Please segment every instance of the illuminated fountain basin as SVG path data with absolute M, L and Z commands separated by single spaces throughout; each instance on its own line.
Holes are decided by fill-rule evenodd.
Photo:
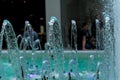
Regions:
M 23 36 L 22 41 L 24 41 L 23 48 L 23 50 L 21 50 L 18 48 L 17 39 L 12 27 L 12 26 L 9 21 L 5 20 L 3 23 L 1 34 L 1 39 L 2 39 L 4 35 L 6 37 L 8 50 L 6 51 L 1 50 L 1 65 L 0 72 L 1 77 L 0 78 L 3 80 L 13 80 L 11 79 L 18 80 L 37 80 L 35 79 L 42 80 L 40 79 L 45 80 L 77 80 L 81 79 L 82 80 L 91 80 L 98 79 L 107 80 L 106 73 L 103 71 L 108 70 L 105 68 L 104 61 L 104 52 L 98 51 L 78 51 L 76 47 L 76 36 L 74 36 L 76 33 L 76 27 L 74 22 L 73 27 L 73 33 L 75 45 L 75 49 L 68 51 L 64 51 L 63 47 L 61 31 L 61 28 L 59 24 L 57 19 L 55 17 L 51 17 L 51 19 L 49 23 L 48 31 L 49 31 L 47 44 L 46 42 L 45 47 L 45 51 L 38 51 L 35 45 L 34 44 L 33 37 L 31 31 L 26 39 Z M 31 51 L 26 50 L 28 46 L 31 46 L 32 50 L 29 50 Z M 27 22 L 26 27 L 29 29 L 31 27 Z M 10 33 L 12 32 L 13 34 Z M 28 42 L 29 44 L 26 43 Z
M 97 65 L 100 63 L 104 63 L 104 55 L 103 57 L 104 52 L 102 51 L 78 51 L 77 58 L 78 56 L 78 69 L 79 75 L 81 79 L 82 80 L 94 80 L 96 77 L 97 69 Z M 43 52 L 45 51 L 36 51 L 34 55 L 34 59 L 33 61 L 33 56 L 31 51 L 26 51 L 26 53 L 23 53 L 21 50 L 21 52 L 25 58 L 29 67 L 28 67 L 30 72 L 28 72 L 32 74 L 27 77 L 32 77 L 28 80 L 41 80 L 41 78 L 42 66 L 44 61 L 42 59 L 48 55 Z M 10 63 L 7 51 L 2 51 L 0 58 L 0 76 L 1 80 L 5 80 L 3 79 L 10 80 L 16 80 L 15 73 L 14 74 L 14 69 L 12 68 L 12 64 Z M 71 59 L 69 62 L 69 55 L 73 52 L 69 51 L 64 51 L 65 61 L 65 72 L 64 74 L 67 78 L 67 75 L 66 75 L 69 70 L 69 65 L 71 61 Z M 104 80 L 103 74 L 104 74 L 102 70 L 103 69 L 100 69 L 100 73 L 99 78 Z M 56 77 L 60 77 L 59 76 L 56 72 Z M 34 69 L 32 68 L 33 64 L 35 65 Z M 73 63 L 70 64 L 75 65 L 74 64 L 74 61 Z M 36 71 L 35 69 L 37 69 L 37 73 Z M 74 78 L 74 73 L 73 76 Z

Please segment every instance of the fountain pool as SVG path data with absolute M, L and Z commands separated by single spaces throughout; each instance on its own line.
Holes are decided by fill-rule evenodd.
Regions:
M 61 27 L 56 17 L 52 16 L 49 23 L 48 29 L 47 39 L 48 39 L 45 45 L 45 49 L 44 51 L 40 50 L 36 50 L 39 48 L 34 45 L 37 43 L 39 44 L 39 40 L 35 41 L 31 31 L 28 32 L 28 37 L 24 38 L 26 37 L 18 36 L 16 39 L 16 36 L 12 27 L 12 26 L 8 20 L 4 20 L 3 24 L 0 39 L 1 37 L 1 43 L 0 48 L 1 46 L 0 59 L 0 79 L 3 80 L 80 80 L 97 80 L 101 79 L 103 80 L 107 80 L 108 69 L 108 65 L 106 65 L 106 56 L 104 51 L 95 50 L 93 51 L 81 51 L 77 50 L 77 41 L 76 37 L 78 36 L 73 36 L 77 34 L 76 26 L 75 22 L 72 27 L 72 33 L 74 40 L 74 44 L 75 48 L 67 51 L 63 49 L 62 36 L 61 31 Z M 5 36 L 8 50 L 4 51 L 3 49 L 2 51 L 2 44 L 3 36 Z M 20 49 L 19 49 L 17 41 L 20 37 L 21 38 L 21 42 Z M 30 23 L 27 23 L 25 27 L 25 29 L 29 29 L 28 30 L 31 28 Z M 26 49 L 30 47 L 31 47 L 31 51 Z
M 101 51 L 97 51 L 97 54 L 96 51 L 78 51 L 77 58 L 78 56 L 78 69 L 79 75 L 81 79 L 79 80 L 96 80 L 94 79 L 90 79 L 90 76 L 94 76 L 95 79 L 97 68 L 97 64 L 100 63 L 104 63 L 104 58 L 103 53 L 105 52 Z M 31 77 L 33 77 L 28 80 L 41 80 L 42 65 L 43 65 L 42 63 L 44 62 L 41 60 L 49 54 L 44 53 L 44 51 L 36 51 L 34 55 L 34 60 L 32 60 L 32 52 L 30 51 L 26 51 L 26 53 L 23 53 L 23 51 L 19 52 L 24 56 L 27 61 L 29 68 L 28 66 L 29 70 L 27 70 L 31 73 Z M 2 53 L 0 55 L 0 76 L 1 80 L 16 80 L 14 69 L 12 68 L 12 64 L 10 62 L 8 55 L 9 55 L 7 51 L 2 51 Z M 71 51 L 64 51 L 65 61 L 64 66 L 65 64 L 65 71 L 67 74 L 69 67 L 68 65 L 69 63 L 70 65 L 69 57 L 68 55 L 72 54 Z M 101 75 L 105 73 L 101 73 L 104 71 L 100 71 L 100 73 L 99 78 L 103 80 L 105 80 L 104 77 L 100 77 L 102 76 L 104 75 Z M 35 67 L 34 68 L 33 70 L 33 68 L 33 67 L 31 67 L 33 64 L 33 62 Z M 34 69 L 38 69 L 37 72 L 34 72 L 37 70 L 34 70 Z M 74 61 L 73 63 L 70 63 L 73 65 L 74 65 Z

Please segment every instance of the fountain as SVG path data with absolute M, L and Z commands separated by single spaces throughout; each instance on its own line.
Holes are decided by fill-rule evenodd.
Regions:
M 115 46 L 114 50 L 115 54 L 114 56 L 115 60 L 114 64 L 115 62 L 115 67 L 114 65 L 115 69 L 115 75 L 116 79 L 114 80 L 120 80 L 120 75 L 119 77 L 120 73 L 119 71 L 120 69 L 120 60 L 119 62 L 120 58 L 120 51 L 119 47 L 120 41 L 120 36 L 119 32 L 120 32 L 119 24 L 120 20 L 119 16 L 120 12 L 120 4 L 119 6 L 120 2 L 119 0 L 114 0 L 114 9 L 113 7 L 114 13 L 114 21 L 115 19 L 114 24 L 114 32 L 115 42 L 114 46 Z
M 54 79 L 58 78 L 58 80 L 63 79 L 65 78 L 63 78 L 64 64 L 64 60 L 63 49 L 62 36 L 61 31 L 61 27 L 59 23 L 58 22 L 57 18 L 53 16 L 52 16 L 48 24 L 49 25 L 48 28 L 48 34 L 47 32 L 48 37 L 47 44 L 48 44 L 50 45 L 45 45 L 49 47 L 48 49 L 50 53 L 49 52 L 50 62 L 51 60 L 50 65 L 51 63 L 50 68 L 50 72 L 54 72 L 58 75 L 56 76 L 54 73 L 52 77 Z
M 8 20 L 4 20 L 2 25 L 1 38 L 1 42 L 0 40 L 1 44 L 0 42 L 1 46 L 0 44 L 1 50 L 2 48 L 3 36 L 5 36 L 7 44 L 9 59 L 10 57 L 10 62 L 12 65 L 15 71 L 17 78 L 17 80 L 23 80 L 24 79 L 24 75 L 23 68 L 21 65 L 19 57 L 19 55 L 20 57 L 17 43 L 17 39 L 11 24 Z
M 32 32 L 29 32 L 29 36 L 25 38 L 20 35 L 16 36 L 13 30 L 12 26 L 8 20 L 4 20 L 2 27 L 2 29 L 0 38 L 0 50 L 2 54 L 2 44 L 3 36 L 5 36 L 7 44 L 7 49 L 8 47 L 7 53 L 9 54 L 7 54 L 10 60 L 9 64 L 10 63 L 15 74 L 15 80 L 57 80 L 80 80 L 78 79 L 85 80 L 94 80 L 96 77 L 96 80 L 103 79 L 101 76 L 102 73 L 104 73 L 103 69 L 100 68 L 105 66 L 107 65 L 103 65 L 104 63 L 101 64 L 101 60 L 97 60 L 99 61 L 95 62 L 95 56 L 98 55 L 102 55 L 100 54 L 92 54 L 93 55 L 86 53 L 86 56 L 85 53 L 82 54 L 82 51 L 78 51 L 77 48 L 77 30 L 76 21 L 74 20 L 71 21 L 72 26 L 71 27 L 71 36 L 74 41 L 74 48 L 67 52 L 64 51 L 63 46 L 62 40 L 61 27 L 56 17 L 52 16 L 48 24 L 47 31 L 47 41 L 45 45 L 45 51 L 37 51 L 38 49 L 38 45 L 36 48 L 35 44 L 38 44 L 40 49 L 40 46 L 41 48 L 39 41 L 41 40 L 34 41 L 33 37 Z M 27 21 L 26 23 L 25 21 L 25 30 L 31 28 L 31 24 Z M 86 61 L 83 63 L 87 65 L 83 67 L 82 64 L 84 60 L 80 59 L 84 57 L 88 57 L 84 59 L 88 60 L 86 64 Z M 92 66 L 91 67 L 91 69 L 87 70 L 88 67 L 84 70 L 80 70 L 80 68 L 83 68 L 87 66 Z M 6 80 L 5 76 L 6 74 L 2 73 L 0 76 L 2 76 L 3 79 L 1 80 Z M 20 49 L 19 49 L 17 41 L 19 40 L 17 39 L 21 39 L 20 45 Z M 107 24 L 109 24 L 110 23 L 106 21 L 106 24 L 105 26 L 109 27 Z M 38 66 L 37 61 L 36 59 L 40 60 L 38 61 L 39 65 Z M 31 47 L 31 50 L 26 50 L 30 48 L 28 47 Z M 30 56 L 31 56 L 30 59 L 26 59 Z M 107 48 L 106 50 L 105 48 L 106 52 L 108 52 Z M 106 71 L 105 75 L 108 74 Z M 80 62 L 79 62 L 80 60 L 82 61 Z M 81 54 L 82 56 L 80 57 Z M 101 74 L 99 73 L 102 72 Z M 27 54 L 27 58 L 26 56 Z M 0 70 L 1 72 L 1 68 Z
M 77 53 L 78 55 L 77 50 L 77 30 L 76 21 L 75 20 L 71 20 L 71 51 L 73 53 L 69 55 L 69 75 L 71 75 L 71 79 L 74 78 L 74 79 L 78 79 L 79 78 L 78 74 L 79 76 L 78 68 L 78 64 Z M 72 46 L 74 46 L 73 50 L 72 47 Z M 73 43 L 72 44 L 72 42 L 73 42 Z M 72 74 L 73 74 L 73 75 L 72 76 Z

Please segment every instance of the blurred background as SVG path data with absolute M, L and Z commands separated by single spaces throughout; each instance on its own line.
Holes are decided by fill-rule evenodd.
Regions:
M 25 20 L 29 20 L 31 24 L 34 29 L 38 34 L 40 39 L 41 39 L 41 44 L 44 50 L 44 45 L 46 41 L 46 29 L 48 25 L 48 22 L 51 16 L 54 16 L 58 18 L 59 22 L 60 23 L 62 27 L 63 39 L 64 47 L 65 49 L 69 49 L 70 41 L 69 37 L 70 35 L 71 20 L 75 20 L 78 28 L 81 28 L 81 24 L 86 21 L 90 20 L 91 22 L 89 23 L 92 23 L 94 21 L 96 13 L 101 15 L 104 10 L 103 7 L 104 7 L 104 3 L 107 3 L 108 0 L 104 1 L 106 0 L 0 0 L 0 26 L 2 26 L 2 23 L 4 19 L 8 19 L 12 24 L 16 35 L 21 34 L 23 35 L 25 23 Z M 41 34 L 41 26 L 43 30 Z
M 40 25 L 46 26 L 45 25 L 45 0 L 0 0 L 0 21 L 2 24 L 3 20 L 3 19 L 7 19 L 11 21 L 9 22 L 11 22 L 16 33 L 17 34 L 21 34 L 23 33 L 23 29 L 25 24 L 24 25 L 25 20 L 29 20 L 32 25 L 37 32 L 39 32 Z
M 40 31 L 40 26 L 46 27 L 45 26 L 45 0 L 0 0 L 0 28 L 2 25 L 2 23 L 4 19 L 6 19 L 10 21 L 13 26 L 14 30 L 17 36 L 19 34 L 23 35 L 25 23 L 25 20 L 29 20 L 32 26 L 37 33 L 41 32 Z M 4 43 L 3 48 L 6 48 L 6 43 L 4 39 Z M 42 45 L 44 45 L 44 42 L 42 42 Z M 41 37 L 41 36 L 42 35 L 38 36 Z

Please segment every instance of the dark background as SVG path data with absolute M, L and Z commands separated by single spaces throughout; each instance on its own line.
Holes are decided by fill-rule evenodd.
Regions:
M 46 26 L 45 25 L 45 0 L 0 0 L 0 26 L 2 26 L 2 23 L 4 19 L 8 19 L 12 24 L 16 34 L 18 35 L 19 34 L 23 34 L 25 20 L 29 20 L 33 27 L 34 27 L 35 31 L 39 32 L 40 30 L 40 25 Z
M 29 20 L 32 26 L 37 33 L 41 32 L 40 31 L 40 27 L 42 24 L 45 28 L 45 0 L 0 0 L 0 29 L 1 29 L 4 18 L 5 19 L 9 20 L 13 26 L 14 30 L 16 35 L 20 34 L 23 35 L 24 30 L 25 20 Z M 6 49 L 6 42 L 4 37 L 3 44 L 3 49 Z M 41 45 L 43 46 L 45 42 L 45 40 L 43 40 L 44 39 L 45 39 L 45 35 L 44 37 L 42 40 Z M 38 37 L 41 38 L 41 36 Z

